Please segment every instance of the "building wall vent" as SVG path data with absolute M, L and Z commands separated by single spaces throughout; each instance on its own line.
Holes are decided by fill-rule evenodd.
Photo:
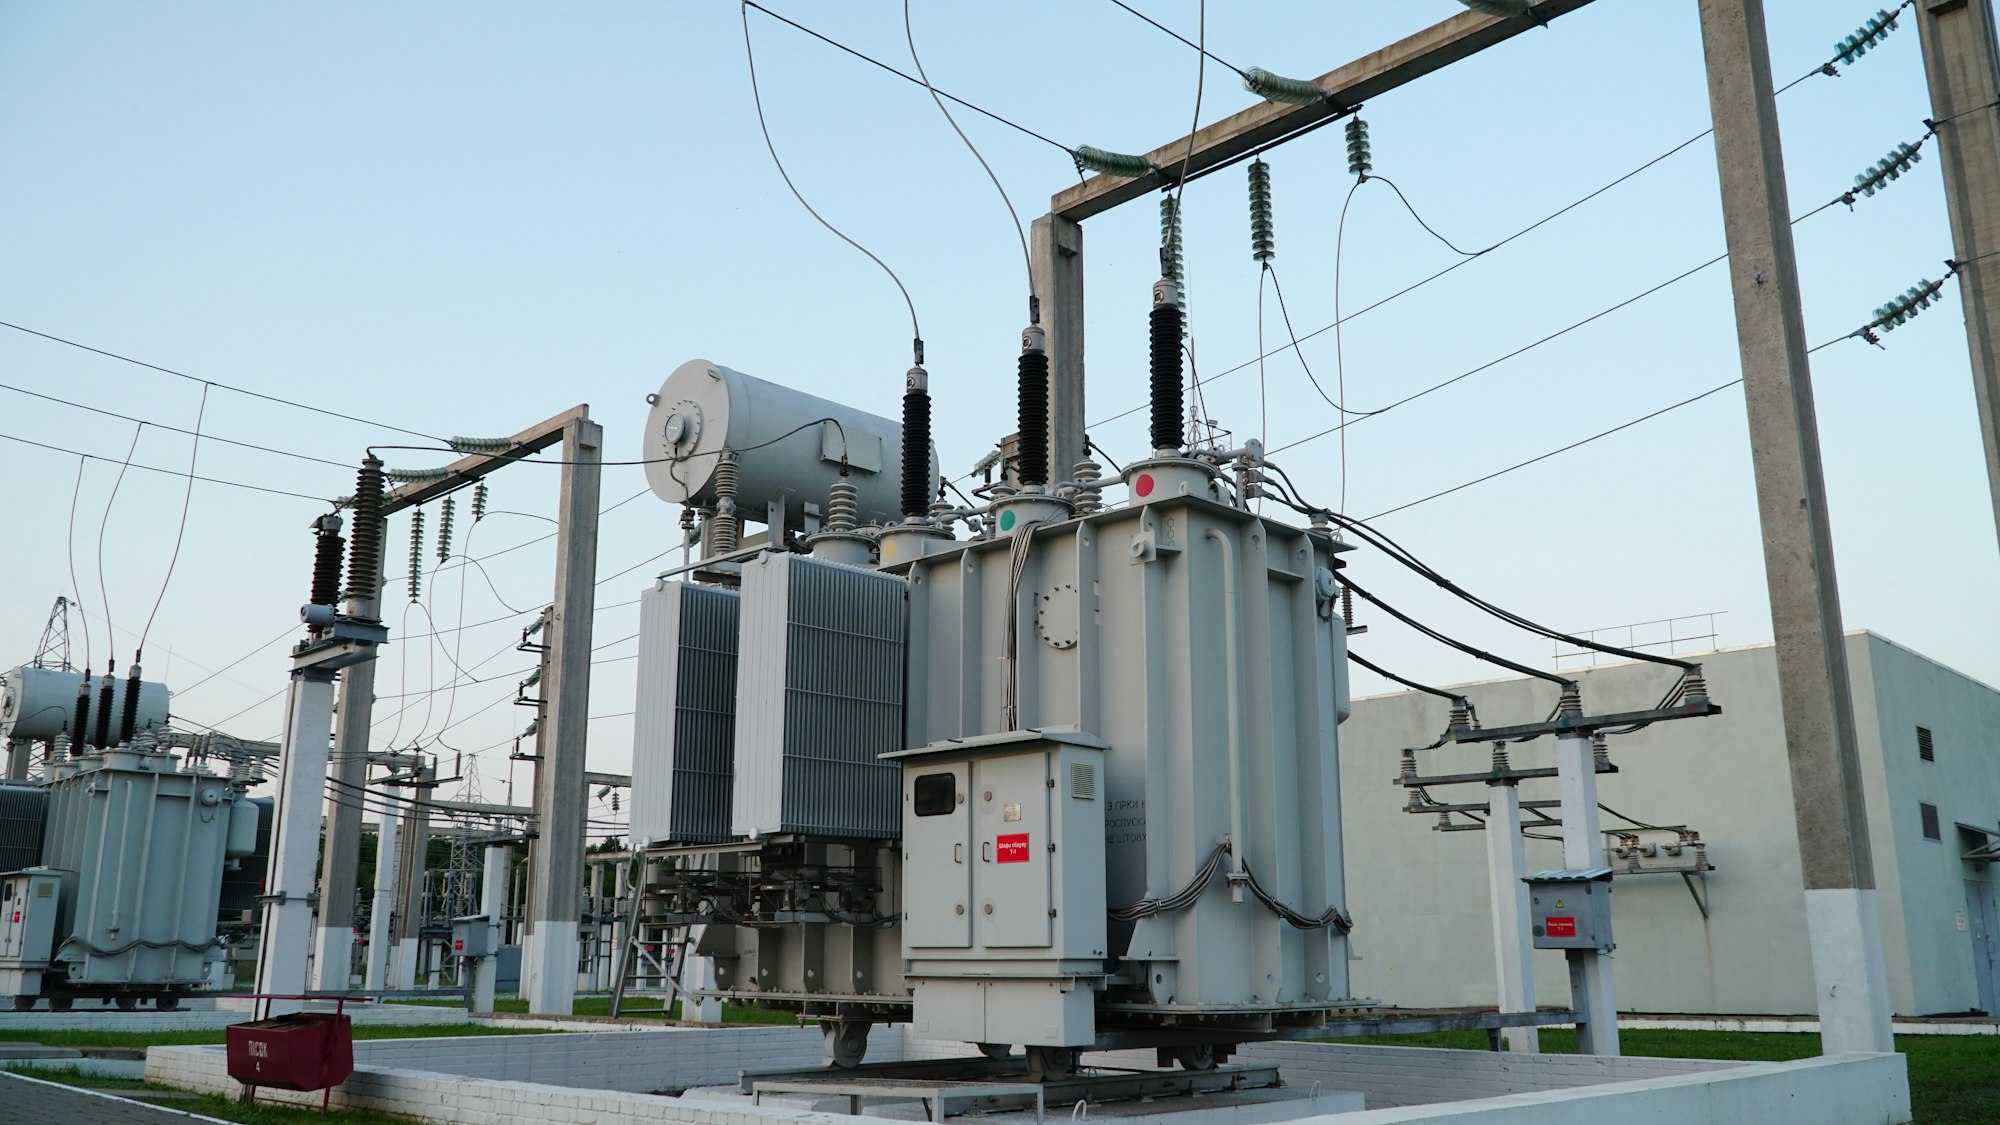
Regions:
M 1935 752 L 1932 732 L 1929 728 L 1919 725 L 1916 729 L 1919 754 L 1921 761 L 1930 762 L 1935 762 Z
M 1928 803 L 1920 803 L 1920 812 L 1924 839 L 1941 840 L 1939 813 L 1936 806 Z

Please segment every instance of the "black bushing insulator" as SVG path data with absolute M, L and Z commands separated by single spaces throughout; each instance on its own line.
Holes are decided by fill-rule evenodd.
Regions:
M 371 456 L 364 460 L 358 473 L 354 502 L 354 526 L 349 548 L 347 589 L 355 597 L 369 599 L 376 597 L 381 584 L 380 564 L 384 529 L 383 504 L 384 475 L 381 460 Z
M 339 598 L 341 573 L 346 541 L 337 533 L 323 531 L 316 536 L 314 567 L 309 605 L 335 606 Z
M 1049 481 L 1049 385 L 1048 381 L 1049 361 L 1045 352 L 1036 348 L 1022 351 L 1019 361 L 1018 414 L 1018 475 L 1022 486 L 1046 485 Z
M 90 677 L 86 671 L 83 681 L 80 683 L 74 709 L 73 720 L 69 728 L 73 747 L 79 752 L 87 748 L 90 736 L 91 702 L 89 691 Z
M 1181 449 L 1185 410 L 1182 377 L 1182 312 L 1175 304 L 1156 304 L 1150 312 L 1150 436 L 1155 449 Z
M 130 742 L 135 732 L 138 712 L 140 687 L 140 666 L 135 662 L 129 669 L 121 711 L 118 742 L 123 745 Z
M 101 750 L 110 745 L 112 709 L 114 687 L 112 676 L 107 672 L 101 682 L 96 710 L 94 735 L 91 741 L 95 748 Z
M 930 487 L 931 405 L 927 391 L 911 390 L 906 392 L 903 402 L 902 458 L 900 484 L 902 514 L 906 517 L 922 518 L 929 512 Z

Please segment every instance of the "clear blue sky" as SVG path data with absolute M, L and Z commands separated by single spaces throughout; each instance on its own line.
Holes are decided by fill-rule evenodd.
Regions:
M 893 414 L 908 356 L 905 310 L 876 268 L 813 225 L 777 180 L 753 117 L 735 4 L 44 4 L 0 1 L 0 318 L 195 374 L 433 433 L 506 434 L 584 400 L 606 427 L 611 457 L 638 456 L 645 393 L 693 356 Z M 1733 389 L 1585 448 L 1384 519 L 1381 526 L 1476 591 L 1551 624 L 1579 629 L 1719 610 L 1726 645 L 1770 636 L 1741 395 Z M 808 198 L 902 273 L 923 318 L 944 465 L 959 473 L 1006 429 L 1025 284 L 1014 234 L 991 187 L 920 90 L 751 13 L 773 138 Z M 1706 128 L 1708 113 L 1694 6 L 1681 0 L 1608 0 L 1368 105 L 1376 164 L 1448 238 L 1484 247 Z M 1821 352 L 1814 363 L 1846 618 L 1995 683 L 1996 555 L 1955 283 L 1941 307 L 1888 337 L 1886 352 L 1853 341 Z M 1550 450 L 1724 382 L 1738 367 L 1726 274 L 1718 267 L 1350 431 L 1347 509 L 1365 517 Z M 1541 230 L 1347 326 L 1343 349 L 1348 403 L 1368 409 L 1495 359 L 1721 253 L 1713 148 L 1704 140 Z M 1137 152 L 1184 133 L 1194 111 L 1195 53 L 1101 0 L 971 6 L 918 2 L 917 42 L 937 83 L 1066 143 Z M 281 645 L 307 588 L 313 502 L 198 483 L 180 562 L 145 663 L 179 691 L 175 712 L 255 738 L 280 729 Z M 432 696 L 379 729 L 383 741 L 480 752 L 486 797 L 503 796 L 507 741 L 526 716 L 501 701 L 530 661 L 507 646 L 550 589 L 546 542 L 428 580 L 419 608 L 389 594 L 397 635 L 504 616 L 497 624 L 393 646 L 380 671 L 383 697 L 448 682 L 454 661 L 499 679 Z M 1952 253 L 1934 159 L 1879 197 L 1809 217 L 1797 229 L 1809 334 L 1815 344 L 1847 333 Z M 1828 201 L 1929 114 L 1915 34 L 1908 25 L 1839 78 L 1814 77 L 1780 99 L 1795 212 Z M 105 518 L 116 465 L 86 466 L 72 539 L 95 661 L 104 661 L 107 612 L 122 666 L 160 586 L 182 498 L 179 479 L 132 470 Z M 1455 12 L 1453 0 L 1210 5 L 1207 42 L 1231 63 L 1309 77 Z M 1149 199 L 1087 224 L 1091 421 L 1139 404 L 1158 213 Z M 73 457 L 0 440 L 8 494 L 0 642 L 25 661 L 67 576 Z M 1203 370 L 1220 371 L 1257 355 L 1256 288 L 1240 168 L 1187 189 L 1190 301 Z M 1300 331 L 1332 320 L 1336 222 L 1350 183 L 1337 128 L 1273 151 L 1279 272 Z M 192 429 L 200 385 L 0 329 L 0 383 Z M 1379 184 L 1354 196 L 1339 272 L 1349 311 L 1454 261 Z M 1293 358 L 1214 382 L 1207 411 L 1235 431 L 1282 446 L 1334 424 Z M 365 444 L 396 435 L 212 390 L 206 431 L 352 464 Z M 1876 3 L 1771 0 L 1774 69 L 1786 80 L 1816 67 Z M 132 424 L 0 390 L 0 432 L 118 460 Z M 1058 150 L 968 113 L 961 117 L 1028 218 L 1075 175 Z M 458 537 L 480 556 L 546 533 L 554 472 L 522 467 L 495 480 L 494 517 Z M 199 472 L 323 497 L 350 491 L 351 470 L 203 442 Z M 909 65 L 898 4 L 773 2 L 772 6 L 899 67 Z M 1546 666 L 1548 645 L 1489 626 L 1365 554 L 1356 572 L 1439 626 Z M 606 516 L 599 565 L 606 576 L 676 545 L 676 511 L 648 495 Z M 1364 611 L 1368 656 L 1433 681 L 1476 678 L 1482 670 Z M 632 660 L 599 666 L 591 765 L 628 764 Z M 1338 445 L 1321 437 L 1279 457 L 1316 503 L 1340 495 Z M 601 589 L 598 643 L 633 635 L 644 565 Z M 1249 105 L 1233 75 L 1210 64 L 1202 120 Z M 184 469 L 189 439 L 147 427 L 136 460 Z M 1139 451 L 1145 421 L 1137 414 L 1092 432 L 1120 460 Z M 1138 0 L 1154 18 L 1194 35 L 1194 0 Z M 607 504 L 644 487 L 639 468 L 608 470 Z M 1330 333 L 1304 347 L 1329 387 L 1336 361 Z M 391 572 L 400 574 L 406 525 L 396 521 Z M 1268 308 L 1266 346 L 1284 331 Z

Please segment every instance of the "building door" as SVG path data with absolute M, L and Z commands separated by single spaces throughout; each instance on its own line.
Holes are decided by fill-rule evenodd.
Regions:
M 1990 1015 L 2000 1011 L 2000 1003 L 1996 1003 L 1996 978 L 2000 978 L 2000 917 L 1996 917 L 1996 909 L 1993 885 L 1986 881 L 1967 880 L 1965 884 L 1967 928 L 1972 943 L 1973 963 L 1980 1008 Z

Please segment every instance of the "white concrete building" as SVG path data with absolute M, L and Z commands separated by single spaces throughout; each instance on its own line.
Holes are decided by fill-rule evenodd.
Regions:
M 1714 870 L 1690 886 L 1674 873 L 1618 875 L 1613 882 L 1618 1007 L 1626 1012 L 1807 1015 L 1816 1011 L 1774 653 L 1767 645 L 1699 654 L 1719 716 L 1670 722 L 1609 740 L 1617 774 L 1599 775 L 1601 804 L 1655 827 L 1685 825 L 1699 834 Z M 1993 864 L 1968 856 L 2000 843 L 2000 692 L 1872 633 L 1855 631 L 1846 640 L 1893 1008 L 1901 1016 L 2000 1011 Z M 1404 746 L 1428 746 L 1447 726 L 1448 704 L 1440 698 L 1407 692 L 1357 700 L 1341 739 L 1349 908 L 1355 917 L 1353 990 L 1404 1006 L 1492 1005 L 1496 994 L 1484 841 L 1479 831 L 1437 832 L 1438 816 L 1405 813 L 1406 791 L 1394 784 Z M 1652 708 L 1676 679 L 1671 667 L 1625 662 L 1579 671 L 1586 712 L 1600 714 Z M 1555 704 L 1555 685 L 1525 677 L 1459 686 L 1487 727 L 1542 720 Z M 1419 771 L 1427 776 L 1489 769 L 1491 747 L 1484 744 L 1420 752 Z M 1560 952 L 1536 953 L 1536 996 L 1541 1005 L 1568 1005 L 1568 978 Z M 1558 831 L 1528 829 L 1527 870 L 1562 867 Z M 1552 765 L 1554 748 L 1547 739 L 1511 747 L 1515 768 Z M 1484 803 L 1486 787 L 1474 783 L 1431 792 L 1440 803 Z M 1554 799 L 1554 779 L 1522 782 L 1523 800 Z M 1619 815 L 1605 813 L 1605 830 L 1625 826 Z M 1707 918 L 1691 891 L 1706 891 Z

